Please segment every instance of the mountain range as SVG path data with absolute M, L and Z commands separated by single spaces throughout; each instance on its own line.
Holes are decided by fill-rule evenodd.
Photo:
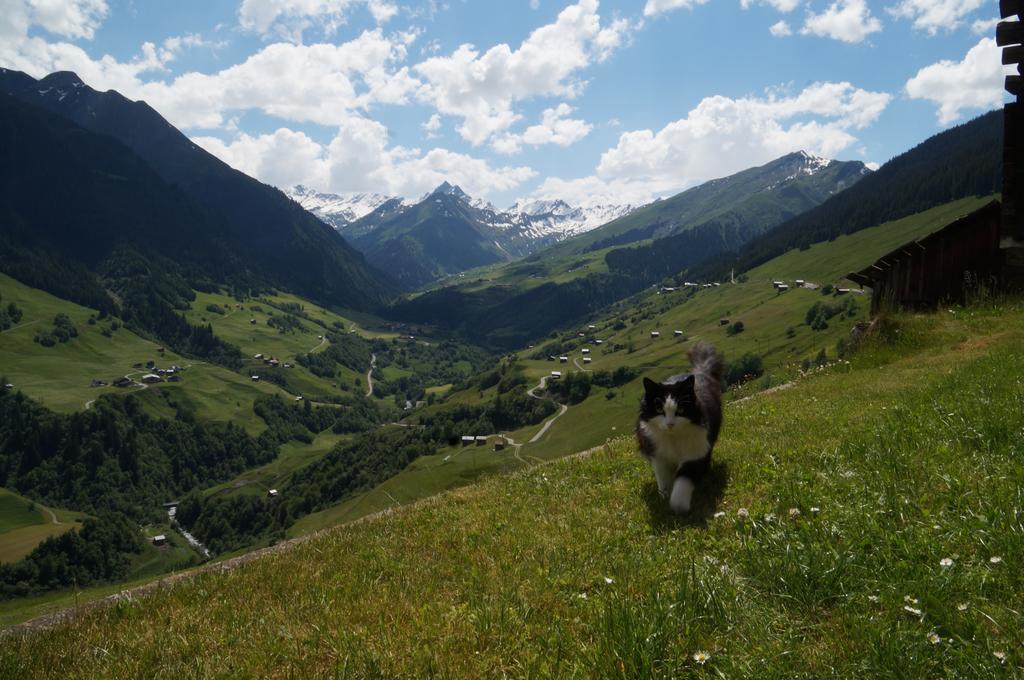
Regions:
M 368 266 L 363 257 L 333 231 L 278 190 L 236 171 L 192 142 L 143 101 L 131 101 L 115 91 L 100 92 L 88 86 L 73 72 L 57 72 L 38 80 L 18 71 L 0 69 L 0 91 L 34 107 L 39 107 L 63 118 L 79 128 L 103 137 L 107 142 L 94 141 L 98 163 L 102 163 L 102 153 L 120 154 L 110 142 L 115 142 L 133 152 L 171 188 L 220 226 L 209 233 L 197 234 L 196 249 L 209 251 L 211 242 L 230 250 L 246 269 L 244 281 L 282 287 L 328 304 L 372 310 L 387 302 L 395 292 L 393 282 Z M 208 270 L 211 279 L 223 278 L 224 273 Z M 162 252 L 163 256 L 174 260 L 176 251 Z M 95 202 L 109 199 L 96 194 Z M 79 213 L 88 209 L 87 205 L 79 205 Z
M 518 203 L 505 210 L 499 210 L 485 200 L 469 196 L 459 186 L 444 182 L 434 190 L 415 201 L 373 193 L 341 195 L 317 192 L 299 185 L 287 192 L 299 204 L 336 229 L 366 255 L 370 262 L 393 277 L 406 288 L 414 289 L 448 275 L 476 267 L 520 258 L 632 212 L 637 207 L 630 205 L 600 205 L 589 207 L 573 207 L 563 201 L 533 201 Z

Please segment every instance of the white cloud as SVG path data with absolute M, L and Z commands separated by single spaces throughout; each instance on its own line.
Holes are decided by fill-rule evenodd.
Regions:
M 746 9 L 758 2 L 769 5 L 778 11 L 784 13 L 788 13 L 794 10 L 801 4 L 801 0 L 741 0 L 741 8 Z
M 272 133 L 254 137 L 243 133 L 228 144 L 215 137 L 193 137 L 194 142 L 233 167 L 264 182 L 281 187 L 288 187 L 298 184 L 307 184 L 311 186 L 324 186 L 327 180 L 326 169 L 322 162 L 323 148 L 302 132 L 295 132 L 286 128 L 281 128 Z
M 995 17 L 988 19 L 979 19 L 974 21 L 971 26 L 972 32 L 978 35 L 994 35 L 994 33 L 996 26 L 1000 21 L 1000 17 Z
M 824 12 L 817 14 L 808 12 L 801 34 L 826 37 L 849 43 L 860 43 L 869 35 L 882 30 L 881 22 L 871 14 L 865 0 L 835 0 Z
M 632 24 L 622 19 L 601 25 L 597 0 L 581 0 L 561 11 L 555 22 L 535 29 L 515 51 L 508 44 L 499 44 L 482 53 L 470 44 L 463 44 L 448 56 L 428 58 L 412 69 L 427 82 L 419 94 L 422 99 L 436 107 L 440 113 L 460 117 L 463 123 L 457 128 L 461 136 L 475 145 L 508 128 L 522 117 L 512 109 L 515 102 L 541 96 L 576 97 L 585 86 L 577 74 L 593 63 L 605 60 L 628 39 Z
M 1004 68 L 1001 64 L 1000 49 L 993 38 L 983 38 L 969 50 L 962 61 L 943 60 L 923 68 L 905 84 L 905 90 L 910 98 L 928 100 L 938 105 L 937 117 L 940 124 L 947 125 L 961 117 L 963 110 L 978 109 L 985 110 L 1000 106 L 1003 102 Z
M 913 28 L 924 31 L 931 35 L 935 35 L 941 28 L 948 32 L 959 27 L 964 17 L 981 7 L 986 0 L 901 0 L 896 5 L 887 9 L 889 13 L 896 17 L 913 20 Z
M 27 4 L 31 14 L 31 20 L 49 32 L 71 38 L 93 39 L 96 30 L 109 12 L 105 0 L 28 0 Z M 3 13 L 11 12 L 18 13 L 24 5 L 23 0 L 14 0 L 4 3 Z
M 568 118 L 574 109 L 564 102 L 555 107 L 547 109 L 543 112 L 541 122 L 528 128 L 520 134 L 509 133 L 495 139 L 492 145 L 495 150 L 504 154 L 514 154 L 520 151 L 523 144 L 534 146 L 553 144 L 563 147 L 569 146 L 583 138 L 593 129 L 592 125 L 583 120 Z
M 422 129 L 426 132 L 428 138 L 432 138 L 437 137 L 437 132 L 440 128 L 442 123 L 440 114 L 433 113 L 428 120 L 421 125 Z
M 891 95 L 857 88 L 847 82 L 834 83 L 814 83 L 793 96 L 774 91 L 761 98 L 750 97 L 737 99 L 715 96 L 705 98 L 686 117 L 668 124 L 659 131 L 639 130 L 622 134 L 616 146 L 603 153 L 594 176 L 575 180 L 548 178 L 537 191 L 537 198 L 551 198 L 559 190 L 567 192 L 566 196 L 582 203 L 600 203 L 649 200 L 658 195 L 673 193 L 698 182 L 729 175 L 751 166 L 764 163 L 790 152 L 801 150 L 833 158 L 858 141 L 853 133 L 875 122 L 891 101 Z
M 328 37 L 334 34 L 338 28 L 346 22 L 348 11 L 355 5 L 364 5 L 378 23 L 385 23 L 399 11 L 395 5 L 385 0 L 243 0 L 238 12 L 240 25 L 245 30 L 265 35 L 272 33 L 284 39 L 298 43 L 302 42 L 304 31 L 317 26 Z
M 776 37 L 784 37 L 792 35 L 792 31 L 788 23 L 783 20 L 781 20 L 769 27 L 769 32 Z
M 865 167 L 872 171 L 877 171 L 881 166 L 881 164 L 877 162 L 865 162 Z
M 445 180 L 457 183 L 473 195 L 486 196 L 491 192 L 512 190 L 536 174 L 530 167 L 493 167 L 484 160 L 440 148 L 424 151 L 389 145 L 387 129 L 379 122 L 360 116 L 351 116 L 340 125 L 334 138 L 326 145 L 319 144 L 303 133 L 281 128 L 270 134 L 255 136 L 241 134 L 228 143 L 213 137 L 195 137 L 194 141 L 229 164 L 266 182 L 282 187 L 303 184 L 319 190 L 341 192 L 371 191 L 413 197 L 429 191 Z
M 678 9 L 691 9 L 696 6 L 705 4 L 708 0 L 647 0 L 643 12 L 644 16 L 653 16 L 661 13 Z
M 35 37 L 0 43 L 0 61 L 38 77 L 56 70 L 74 70 L 95 89 L 116 89 L 132 99 L 144 99 L 179 128 L 215 128 L 222 125 L 231 112 L 258 109 L 267 114 L 292 121 L 334 125 L 352 113 L 377 103 L 403 104 L 421 84 L 409 75 L 408 69 L 395 66 L 406 58 L 411 34 L 385 35 L 377 28 L 343 44 L 298 45 L 286 43 L 269 44 L 240 63 L 210 74 L 187 72 L 168 82 L 141 80 L 143 73 L 162 70 L 165 62 L 184 43 L 157 48 L 149 43 L 143 46 L 141 54 L 130 62 L 119 62 L 107 55 L 95 61 L 79 47 L 66 43 L 47 43 Z
M 540 4 L 538 0 L 530 0 L 529 4 L 530 8 L 534 10 L 538 9 Z

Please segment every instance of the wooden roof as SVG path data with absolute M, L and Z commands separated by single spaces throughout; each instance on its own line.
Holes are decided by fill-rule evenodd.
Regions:
M 886 271 L 906 257 L 914 255 L 916 251 L 927 250 L 930 245 L 942 236 L 967 226 L 979 217 L 988 217 L 993 213 L 998 215 L 1001 208 L 1000 200 L 994 199 L 979 208 L 959 218 L 922 238 L 910 241 L 900 246 L 880 257 L 873 263 L 858 271 L 847 274 L 845 278 L 853 281 L 863 286 L 871 286 L 874 282 L 882 277 Z

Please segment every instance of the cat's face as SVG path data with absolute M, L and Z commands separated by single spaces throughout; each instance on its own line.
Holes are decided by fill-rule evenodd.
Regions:
M 665 384 L 644 378 L 645 393 L 641 403 L 641 419 L 663 430 L 671 430 L 684 423 L 700 424 L 701 416 L 694 392 L 694 377 L 690 375 L 679 381 Z

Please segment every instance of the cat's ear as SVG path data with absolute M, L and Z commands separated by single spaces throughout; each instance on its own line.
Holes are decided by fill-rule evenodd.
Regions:
M 659 394 L 661 391 L 661 385 L 647 377 L 644 377 L 643 382 L 644 388 L 646 393 L 651 394 Z

